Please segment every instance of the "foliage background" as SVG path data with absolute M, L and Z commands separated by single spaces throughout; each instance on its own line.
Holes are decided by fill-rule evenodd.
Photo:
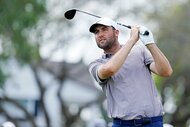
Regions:
M 78 8 L 102 16 L 106 16 L 127 24 L 140 24 L 148 26 L 153 32 L 158 45 L 168 58 L 172 65 L 174 72 L 172 76 L 168 78 L 155 77 L 156 83 L 162 97 L 164 106 L 166 112 L 165 117 L 165 122 L 170 123 L 176 127 L 189 127 L 190 115 L 190 81 L 189 76 L 190 70 L 189 65 L 190 55 L 189 51 L 190 45 L 189 39 L 190 27 L 189 19 L 190 15 L 190 0 L 176 0 L 166 1 L 162 0 L 158 1 L 145 0 L 141 1 L 119 1 L 102 0 L 98 1 L 88 0 L 73 0 L 69 1 L 63 0 L 26 0 L 22 1 L 16 0 L 0 0 L 1 9 L 0 10 L 0 84 L 2 91 L 4 90 L 6 80 L 9 76 L 9 68 L 6 66 L 9 60 L 13 59 L 19 62 L 20 66 L 29 65 L 33 71 L 40 88 L 41 96 L 41 107 L 44 108 L 44 116 L 47 127 L 51 127 L 51 121 L 45 108 L 43 97 L 45 97 L 45 92 L 47 88 L 42 85 L 38 77 L 38 67 L 44 67 L 44 63 L 55 60 L 58 60 L 62 62 L 73 62 L 78 63 L 82 61 L 86 64 L 95 57 L 99 50 L 91 43 L 95 42 L 88 32 L 88 28 L 94 19 L 82 14 L 77 14 L 76 18 L 71 21 L 66 20 L 63 15 L 65 11 L 71 8 Z M 67 110 L 69 106 L 62 103 L 62 115 L 66 122 L 59 124 L 66 127 L 75 126 L 79 123 L 77 126 L 87 126 L 80 118 L 80 114 L 83 109 L 85 109 L 85 106 L 74 115 Z M 1 96 L 0 105 L 0 115 L 4 115 L 8 119 L 12 120 L 16 125 L 20 125 L 17 121 L 11 118 L 11 114 L 7 114 L 3 108 L 3 104 L 12 99 L 5 96 Z M 58 74 L 54 73 L 53 74 L 59 82 L 64 82 L 64 76 L 68 74 L 65 70 Z M 120 41 L 124 41 L 128 37 L 129 30 L 121 28 L 122 37 Z M 27 119 L 31 119 L 32 126 L 38 126 L 34 117 L 29 113 Z M 102 116 L 107 122 L 111 121 L 106 117 L 105 109 L 102 109 Z M 102 99 L 100 96 L 99 101 L 95 101 L 102 108 Z M 78 54 L 77 56 L 73 56 L 73 51 L 70 49 L 77 49 L 74 54 Z M 65 102 L 61 98 L 60 102 Z M 13 100 L 12 102 L 17 103 Z

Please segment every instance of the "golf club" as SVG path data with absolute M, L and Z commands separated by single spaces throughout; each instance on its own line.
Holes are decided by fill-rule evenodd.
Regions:
M 66 19 L 70 20 L 73 19 L 77 11 L 88 15 L 93 16 L 97 18 L 101 18 L 101 17 L 87 12 L 76 9 L 71 9 L 67 11 L 66 11 L 64 15 Z M 131 29 L 131 26 L 120 23 L 117 22 L 118 25 Z M 143 35 L 149 35 L 149 32 L 148 31 L 144 31 Z

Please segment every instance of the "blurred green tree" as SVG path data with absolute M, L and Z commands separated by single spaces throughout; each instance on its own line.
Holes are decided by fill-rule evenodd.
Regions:
M 11 0 L 0 0 L 0 6 L 1 4 L 0 13 L 0 45 L 1 49 L 0 54 L 0 82 L 1 86 L 3 85 L 5 80 L 7 76 L 4 73 L 3 67 L 7 64 L 6 63 L 8 59 L 16 59 L 20 64 L 32 63 L 39 60 L 38 45 L 34 44 L 28 40 L 26 32 L 35 24 L 36 24 L 40 17 L 45 11 L 45 1 L 43 0 L 29 0 L 25 1 Z M 14 104 L 15 106 L 20 108 L 26 115 L 28 119 L 33 127 L 34 127 L 38 126 L 34 123 L 34 120 L 31 115 L 23 106 L 14 100 L 13 100 L 9 98 L 4 95 L 2 95 L 0 99 L 1 102 L 0 107 L 3 112 L 7 117 L 15 122 L 15 125 L 18 125 L 12 116 L 6 112 L 3 108 L 3 103 L 5 102 Z
M 0 84 L 2 85 L 6 77 L 3 73 L 3 65 L 6 59 L 12 57 L 12 58 L 16 57 L 20 62 L 31 62 L 31 57 L 39 58 L 39 55 L 37 51 L 37 46 L 32 44 L 33 43 L 28 42 L 25 32 L 37 22 L 41 14 L 45 12 L 44 5 L 44 1 L 37 1 L 29 0 L 20 2 L 17 0 L 1 0 L 0 3 L 1 6 L 0 11 L 0 43 L 1 50 L 0 57 L 1 61 L 0 66 L 0 70 L 1 74 L 0 79 Z
M 24 62 L 31 62 L 32 58 L 33 57 L 38 58 L 39 56 L 36 45 L 32 44 L 27 38 L 26 34 L 27 30 L 28 29 L 34 25 L 38 20 L 45 10 L 44 5 L 45 5 L 45 1 L 43 0 L 39 0 L 35 1 L 31 0 L 23 1 L 21 2 L 17 0 L 1 0 L 0 3 L 1 6 L 0 11 L 0 20 L 1 24 L 0 27 L 1 43 L 2 50 L 1 53 L 1 58 L 14 57 L 18 58 L 19 61 Z

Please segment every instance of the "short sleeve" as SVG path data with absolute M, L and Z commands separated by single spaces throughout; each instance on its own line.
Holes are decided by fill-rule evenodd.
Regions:
M 143 49 L 144 53 L 143 51 L 144 55 L 144 59 L 145 65 L 149 65 L 154 61 L 152 56 L 149 50 L 144 46 L 144 51 Z
M 98 60 L 91 62 L 89 65 L 89 69 L 90 75 L 91 75 L 94 80 L 95 78 L 95 81 L 99 83 L 101 85 L 106 84 L 107 80 L 108 79 L 104 80 L 101 80 L 98 75 L 98 70 L 99 66 L 103 63 L 99 60 Z

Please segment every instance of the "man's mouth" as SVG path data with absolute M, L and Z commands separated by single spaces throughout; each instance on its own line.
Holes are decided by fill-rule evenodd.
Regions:
M 105 42 L 106 39 L 100 39 L 99 42 Z

